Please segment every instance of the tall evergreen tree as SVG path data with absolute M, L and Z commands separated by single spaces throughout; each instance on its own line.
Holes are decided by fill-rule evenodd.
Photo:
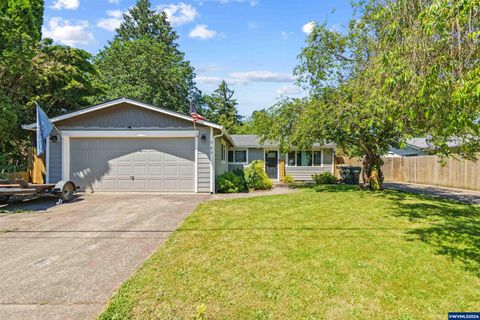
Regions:
M 95 62 L 99 70 L 99 74 L 96 81 L 105 88 L 105 94 L 98 97 L 98 100 L 113 99 L 124 96 L 157 106 L 181 112 L 188 112 L 189 101 L 198 99 L 199 93 L 195 86 L 194 79 L 195 75 L 193 69 L 183 53 L 179 51 L 177 43 L 178 35 L 173 31 L 165 13 L 159 13 L 151 9 L 151 3 L 147 0 L 140 0 L 124 16 L 124 20 L 119 28 L 115 37 L 96 57 Z
M 34 101 L 38 101 L 51 117 L 67 112 L 73 111 L 89 103 L 88 98 L 100 92 L 92 83 L 92 76 L 96 72 L 91 60 L 91 55 L 84 50 L 53 44 L 52 40 L 48 39 L 41 41 L 41 29 L 43 21 L 43 12 L 44 2 L 40 0 L 5 0 L 0 3 L 0 173 L 5 166 L 25 157 L 26 148 L 30 145 L 29 134 L 20 128 L 20 124 L 35 121 Z
M 235 133 L 237 127 L 241 122 L 241 117 L 238 113 L 237 104 L 238 106 L 237 100 L 233 98 L 235 91 L 230 89 L 225 81 L 222 81 L 217 89 L 209 96 L 205 96 L 204 100 L 207 106 L 206 112 L 205 114 L 208 119 L 223 126 L 231 133 Z

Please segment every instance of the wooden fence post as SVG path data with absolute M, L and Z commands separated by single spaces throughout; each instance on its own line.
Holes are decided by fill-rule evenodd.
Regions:
M 41 156 L 37 156 L 35 147 L 31 147 L 28 151 L 28 169 L 30 177 L 30 181 L 35 184 L 43 184 L 45 180 L 44 179 L 46 172 L 45 161 L 44 163 L 43 155 Z

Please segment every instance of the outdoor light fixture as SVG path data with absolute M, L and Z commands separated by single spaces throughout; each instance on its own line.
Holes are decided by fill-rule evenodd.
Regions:
M 50 137 L 50 142 L 55 143 L 58 141 L 58 137 L 55 135 L 51 136 Z
M 206 136 L 204 133 L 201 137 L 201 142 L 204 143 L 206 142 Z

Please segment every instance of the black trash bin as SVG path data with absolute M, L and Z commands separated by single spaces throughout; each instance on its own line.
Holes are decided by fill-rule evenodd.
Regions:
M 351 167 L 350 169 L 352 184 L 357 185 L 359 185 L 360 181 L 360 175 L 362 168 L 360 167 Z
M 347 184 L 358 185 L 360 180 L 361 167 L 349 166 L 339 166 L 338 168 L 341 178 L 342 183 Z

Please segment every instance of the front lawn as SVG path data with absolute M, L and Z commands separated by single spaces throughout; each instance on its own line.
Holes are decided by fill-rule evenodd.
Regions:
M 324 191 L 303 190 L 293 194 L 209 202 L 202 204 L 169 239 L 116 294 L 100 318 L 105 319 L 192 319 L 204 306 L 207 319 L 446 319 L 448 311 L 480 311 L 480 208 L 472 206 L 424 198 L 397 192 L 373 193 L 346 188 L 326 187 Z

